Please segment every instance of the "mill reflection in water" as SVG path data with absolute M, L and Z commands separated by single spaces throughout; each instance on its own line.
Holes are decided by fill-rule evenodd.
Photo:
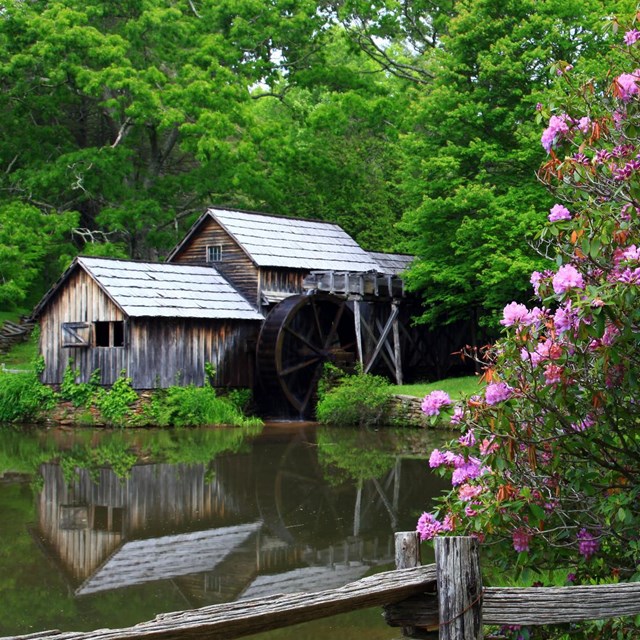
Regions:
M 393 562 L 393 532 L 414 527 L 417 516 L 441 490 L 441 481 L 429 476 L 424 454 L 429 448 L 421 435 L 382 430 L 378 432 L 319 428 L 291 428 L 276 426 L 238 440 L 230 450 L 218 447 L 216 455 L 162 457 L 158 447 L 146 447 L 143 434 L 125 435 L 125 450 L 135 451 L 140 460 L 120 476 L 105 464 L 75 466 L 66 455 L 77 443 L 58 442 L 58 454 L 40 466 L 41 481 L 36 489 L 34 523 L 29 529 L 41 555 L 44 551 L 68 587 L 68 596 L 82 608 L 84 618 L 75 621 L 67 614 L 55 626 L 74 630 L 88 629 L 90 613 L 100 606 L 100 626 L 123 626 L 116 603 L 128 599 L 131 589 L 167 585 L 170 591 L 154 589 L 154 594 L 171 593 L 170 602 L 160 597 L 148 606 L 139 621 L 176 607 L 176 596 L 184 609 L 278 593 L 322 590 L 342 586 Z M 20 632 L 51 629 L 51 619 L 44 627 L 30 616 L 30 628 Z M 115 606 L 112 614 L 99 604 L 107 594 Z M 177 438 L 191 438 L 196 449 L 200 441 L 198 431 Z M 218 435 L 207 432 L 206 443 Z M 207 462 L 183 462 L 187 458 Z

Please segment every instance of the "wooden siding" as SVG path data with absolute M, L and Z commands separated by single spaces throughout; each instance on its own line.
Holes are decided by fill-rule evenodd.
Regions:
M 174 263 L 202 265 L 206 265 L 206 246 L 211 245 L 222 245 L 222 260 L 212 264 L 243 294 L 248 301 L 257 306 L 260 305 L 258 287 L 258 268 L 230 235 L 213 218 L 209 217 L 202 221 L 201 227 L 170 261 Z
M 127 347 L 94 347 L 93 323 L 97 321 L 125 321 L 124 314 L 104 293 L 93 279 L 83 269 L 77 269 L 68 279 L 44 310 L 40 317 L 41 335 L 40 342 L 41 352 L 45 361 L 45 368 L 42 379 L 46 384 L 60 384 L 70 358 L 80 373 L 79 380 L 85 383 L 96 368 L 101 370 L 101 384 L 113 384 L 122 369 L 127 369 Z M 62 347 L 63 323 L 79 323 L 89 323 L 89 347 Z M 125 345 L 127 339 L 125 330 Z
M 141 389 L 164 388 L 177 384 L 183 385 L 192 384 L 202 387 L 205 377 L 205 365 L 208 361 L 214 366 L 216 373 L 214 385 L 222 387 L 253 387 L 255 360 L 255 345 L 260 323 L 250 321 L 228 320 L 202 320 L 155 318 L 140 318 L 130 321 L 130 363 L 129 374 L 132 378 L 134 388 Z
M 86 470 L 80 470 L 71 483 L 66 483 L 60 465 L 45 464 L 40 468 L 44 483 L 37 501 L 39 532 L 71 578 L 76 584 L 92 575 L 113 552 L 129 539 L 148 534 L 149 530 L 169 533 L 176 529 L 193 527 L 195 521 L 203 527 L 230 524 L 238 520 L 237 503 L 227 497 L 219 481 L 208 479 L 208 465 L 164 464 L 136 465 L 126 479 L 121 481 L 111 469 L 101 468 L 95 478 Z M 85 507 L 89 513 L 96 506 L 122 509 L 124 513 L 122 530 L 116 531 L 104 531 L 95 528 L 90 515 L 87 522 L 75 528 L 66 528 L 61 515 L 64 509 L 72 506 Z
M 294 294 L 301 294 L 305 292 L 303 285 L 304 280 L 308 272 L 308 270 L 276 268 L 262 268 L 260 271 L 260 293 L 264 292 L 284 292 Z

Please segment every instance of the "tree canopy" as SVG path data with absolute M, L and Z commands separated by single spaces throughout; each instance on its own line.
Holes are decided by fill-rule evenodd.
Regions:
M 0 17 L 0 108 L 4 124 L 0 139 L 0 305 L 33 304 L 76 252 L 161 260 L 206 206 L 218 205 L 329 220 L 340 224 L 368 250 L 409 251 L 418 257 L 407 281 L 425 300 L 424 320 L 434 325 L 473 315 L 490 325 L 506 301 L 526 298 L 528 272 L 542 260 L 523 238 L 544 220 L 550 201 L 533 177 L 541 153 L 536 147 L 535 104 L 547 101 L 564 79 L 554 72 L 581 59 L 597 66 L 608 41 L 602 18 L 631 2 L 535 2 L 531 0 L 423 0 L 329 1 L 318 4 L 303 0 L 188 0 L 178 4 L 164 0 L 121 0 L 105 3 L 94 0 L 5 1 Z

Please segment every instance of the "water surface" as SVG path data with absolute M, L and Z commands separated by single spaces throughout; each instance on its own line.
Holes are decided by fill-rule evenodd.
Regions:
M 166 612 L 273 594 L 332 589 L 393 566 L 393 532 L 413 529 L 418 516 L 441 490 L 442 481 L 428 474 L 427 455 L 447 436 L 427 431 L 381 429 L 377 431 L 324 428 L 307 425 L 270 425 L 260 430 L 221 429 L 120 431 L 74 430 L 29 431 L 0 430 L 0 636 L 31 633 L 48 629 L 81 630 L 132 625 Z M 255 636 L 262 639 L 293 638 L 316 640 L 333 636 L 355 640 L 399 638 L 400 632 L 386 627 L 378 610 L 371 609 Z

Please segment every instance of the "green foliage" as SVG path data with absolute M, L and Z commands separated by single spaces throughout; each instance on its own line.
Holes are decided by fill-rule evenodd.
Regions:
M 55 405 L 55 393 L 40 382 L 35 372 L 28 372 L 16 374 L 0 372 L 0 423 L 35 421 Z
M 321 423 L 347 426 L 368 426 L 384 424 L 388 414 L 392 392 L 390 383 L 383 377 L 360 373 L 343 375 L 333 388 L 320 390 L 316 413 L 318 419 Z M 336 373 L 330 370 L 330 376 Z
M 65 369 L 59 393 L 61 398 L 72 403 L 74 407 L 90 407 L 97 397 L 100 383 L 100 371 L 96 370 L 92 373 L 87 383 L 77 382 L 78 372 L 74 367 L 74 362 L 70 359 Z
M 239 411 L 245 414 L 251 407 L 253 399 L 253 394 L 251 389 L 232 389 L 227 393 L 226 397 L 233 406 Z
M 262 424 L 259 419 L 245 417 L 240 409 L 231 401 L 217 396 L 215 391 L 211 386 L 197 387 L 191 385 L 184 387 L 171 387 L 160 397 L 159 402 L 154 410 L 167 425 L 178 426 L 221 425 L 248 426 Z
M 124 426 L 131 418 L 133 414 L 131 406 L 138 398 L 138 396 L 131 386 L 131 378 L 127 377 L 125 371 L 122 371 L 119 377 L 108 391 L 101 388 L 99 388 L 94 398 L 94 402 L 101 415 L 109 425 L 120 426 Z

